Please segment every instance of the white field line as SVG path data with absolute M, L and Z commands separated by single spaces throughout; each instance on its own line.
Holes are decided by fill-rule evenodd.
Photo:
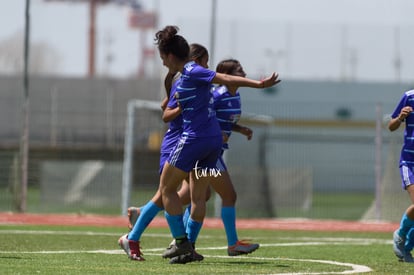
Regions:
M 351 270 L 346 270 L 342 272 L 316 272 L 308 273 L 310 272 L 302 273 L 284 273 L 268 274 L 271 275 L 313 275 L 336 274 L 354 274 L 370 272 L 373 270 L 366 266 L 349 263 L 345 263 L 334 261 L 323 260 L 305 259 L 280 258 L 264 257 L 256 257 L 248 256 L 249 260 L 255 259 L 261 261 L 267 261 L 271 260 L 276 261 L 290 261 L 309 262 L 341 266 L 351 268 Z M 15 252 L 9 251 L 0 251 L 0 254 L 4 254 L 8 253 L 15 254 L 13 253 L 26 254 L 74 254 L 89 253 L 96 254 L 98 253 L 115 255 L 113 254 L 125 254 L 125 252 L 119 249 L 117 250 L 94 250 L 86 251 L 82 250 L 56 251 L 34 251 L 30 252 L 14 251 Z M 226 258 L 230 259 L 239 258 L 246 258 L 243 256 L 238 256 L 234 257 L 228 256 L 208 255 L 202 254 L 206 258 Z M 160 256 L 160 253 L 148 253 L 148 251 L 163 251 L 164 248 L 160 249 L 150 249 L 146 250 L 145 255 L 154 256 Z M 209 249 L 214 249 L 212 248 L 206 248 Z
M 325 242 L 330 243 L 334 242 L 344 244 L 342 243 L 369 244 L 392 244 L 392 240 L 377 239 L 369 238 L 346 238 L 324 237 L 278 237 L 277 239 L 288 241 L 290 240 L 295 241 L 301 241 L 308 242 L 312 241 L 321 242 Z M 122 233 L 99 232 L 93 231 L 74 231 L 38 230 L 10 230 L 8 229 L 4 230 L 0 229 L 0 234 L 14 234 L 18 235 L 22 234 L 45 235 L 63 235 L 96 236 L 112 236 L 119 237 L 123 235 Z M 161 237 L 170 238 L 172 234 L 166 233 L 144 233 L 144 237 Z M 201 238 L 213 238 L 213 236 L 203 234 L 198 237 Z M 261 240 L 269 239 L 271 238 L 262 237 Z M 267 246 L 264 244 L 260 246 Z M 218 238 L 215 235 L 214 238 Z M 276 238 L 272 238 L 273 241 Z
M 305 237 L 293 238 L 285 237 L 280 239 L 285 241 L 288 240 L 294 240 L 297 242 L 270 243 L 261 244 L 262 247 L 304 246 L 335 245 L 353 245 L 392 244 L 392 240 L 356 238 L 309 238 Z M 290 261 L 311 262 L 332 265 L 343 266 L 351 269 L 341 272 L 287 273 L 277 273 L 271 275 L 300 275 L 304 274 L 311 275 L 338 274 L 353 274 L 371 272 L 371 268 L 366 266 L 349 263 L 344 263 L 335 261 L 304 259 L 281 258 L 259 257 L 249 256 L 250 260 L 254 259 L 259 260 Z M 50 231 L 28 230 L 0 230 L 0 234 L 42 234 L 65 235 L 105 236 L 120 236 L 120 233 L 107 233 L 103 232 L 99 233 L 95 232 L 75 231 Z M 120 249 L 115 250 L 77 250 L 55 251 L 0 251 L 0 254 L 63 254 L 86 253 L 121 254 L 126 254 Z M 155 248 L 153 249 L 145 249 L 145 255 L 159 256 L 160 254 L 166 248 Z M 227 246 L 221 246 L 219 247 L 197 247 L 197 251 L 210 250 L 223 250 L 227 249 Z M 152 237 L 162 237 L 169 238 L 171 234 L 145 234 L 145 236 Z M 208 255 L 202 254 L 207 258 L 236 258 L 228 256 Z M 298 240 L 302 240 L 302 242 L 298 242 Z
M 89 231 L 62 231 L 42 230 L 0 230 L 0 234 L 14 234 L 18 235 L 22 234 L 43 235 L 68 235 L 89 236 L 110 236 L 119 237 L 123 235 L 124 234 L 116 233 L 97 232 Z M 164 237 L 166 238 L 171 237 L 171 234 L 157 234 L 151 233 L 149 234 L 145 233 L 145 236 L 152 237 L 157 237 L 159 238 Z

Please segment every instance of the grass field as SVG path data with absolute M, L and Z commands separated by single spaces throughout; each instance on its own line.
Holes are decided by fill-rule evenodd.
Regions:
M 366 233 L 298 231 L 252 230 L 239 230 L 239 238 L 244 239 L 251 239 L 261 244 L 259 250 L 247 256 L 228 257 L 226 253 L 226 238 L 222 229 L 202 229 L 197 245 L 197 251 L 205 256 L 205 261 L 183 265 L 172 265 L 160 255 L 172 239 L 168 229 L 150 227 L 143 236 L 141 244 L 146 262 L 131 262 L 117 244 L 117 239 L 126 231 L 119 227 L 38 226 L 18 225 L 0 225 L 0 274 L 157 274 L 305 274 L 414 274 L 414 265 L 398 262 L 392 252 L 391 233 Z

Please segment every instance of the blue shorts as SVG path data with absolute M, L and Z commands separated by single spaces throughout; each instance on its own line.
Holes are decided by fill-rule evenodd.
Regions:
M 170 152 L 161 152 L 160 155 L 160 161 L 159 174 L 161 174 L 165 163 L 167 161 L 170 154 Z
M 402 165 L 400 167 L 400 173 L 402 181 L 402 188 L 405 190 L 409 185 L 413 185 L 414 183 L 414 166 L 410 166 Z
M 217 158 L 216 168 L 220 171 L 227 171 L 227 168 L 224 161 L 223 156 L 223 151 L 222 151 L 218 159 Z
M 202 169 L 215 169 L 216 167 L 217 160 L 220 155 L 222 146 L 222 135 L 218 136 L 197 138 L 186 136 L 188 135 L 183 134 L 178 141 L 176 145 L 169 156 L 168 160 L 169 164 L 182 170 L 186 172 L 190 172 L 195 167 Z

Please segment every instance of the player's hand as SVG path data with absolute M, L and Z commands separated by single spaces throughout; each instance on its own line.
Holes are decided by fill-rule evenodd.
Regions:
M 249 128 L 244 126 L 241 129 L 241 133 L 246 136 L 248 140 L 251 140 L 253 135 L 253 131 Z
M 262 87 L 260 88 L 264 88 L 271 87 L 277 84 L 281 81 L 279 78 L 279 77 L 278 73 L 273 72 L 271 76 L 268 77 L 261 80 Z
M 406 106 L 402 108 L 398 118 L 402 121 L 406 119 L 406 117 L 408 117 L 409 116 L 412 111 L 413 113 L 413 108 L 410 106 Z
M 226 133 L 222 132 L 223 143 L 227 143 L 229 139 L 229 137 Z

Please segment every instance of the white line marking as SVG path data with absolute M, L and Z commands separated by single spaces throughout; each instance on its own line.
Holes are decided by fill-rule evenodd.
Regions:
M 359 245 L 382 244 L 392 244 L 391 240 L 376 239 L 348 238 L 305 238 L 293 238 L 296 240 L 300 239 L 306 241 L 304 242 L 261 244 L 261 247 L 301 246 L 310 245 Z M 338 272 L 288 273 L 276 273 L 270 275 L 313 275 L 336 274 L 351 274 L 371 272 L 373 270 L 366 266 L 349 263 L 345 263 L 334 261 L 323 260 L 305 259 L 279 258 L 255 257 L 249 256 L 248 259 L 264 260 L 287 261 L 310 262 L 333 265 L 342 266 L 351 268 L 351 270 L 346 270 L 342 272 Z M 110 236 L 120 236 L 120 233 L 115 233 L 75 231 L 56 231 L 22 230 L 0 230 L 0 234 L 46 234 L 63 235 Z M 86 253 L 121 254 L 126 254 L 120 249 L 115 250 L 87 250 L 51 251 L 0 251 L 0 254 L 76 254 Z M 155 248 L 151 249 L 145 249 L 145 254 L 151 256 L 160 256 L 157 252 L 164 251 L 165 248 Z M 227 249 L 226 245 L 219 247 L 197 247 L 197 251 L 210 250 L 220 250 Z M 212 255 L 203 255 L 207 258 L 240 258 L 244 256 L 236 257 Z M 152 237 L 162 237 L 169 238 L 171 234 L 145 234 L 145 236 Z M 281 238 L 280 239 L 288 240 L 292 238 Z
M 308 273 L 310 272 L 302 273 L 282 273 L 268 274 L 271 275 L 313 275 L 336 274 L 351 274 L 371 272 L 373 270 L 367 266 L 354 264 L 350 263 L 345 263 L 334 261 L 323 260 L 305 259 L 280 258 L 264 257 L 240 256 L 236 257 L 232 256 L 202 255 L 206 258 L 226 258 L 228 259 L 243 258 L 251 260 L 253 259 L 257 260 L 261 260 L 288 261 L 309 262 L 349 267 L 353 269 L 340 272 L 316 272 Z M 83 254 L 81 253 L 96 254 L 100 253 L 103 254 L 108 254 L 112 255 L 119 254 L 125 254 L 125 252 L 119 249 L 120 250 L 90 250 L 88 251 L 84 250 L 52 251 L 34 251 L 30 252 L 28 251 L 24 252 L 20 251 L 0 251 L 0 254 L 63 254 Z M 147 253 L 150 251 L 156 252 L 157 251 L 163 251 L 165 248 L 158 248 L 154 249 L 145 249 L 145 255 L 152 256 L 160 256 L 160 253 Z
M 45 230 L 39 231 L 41 230 L 0 230 L 0 234 L 16 234 L 18 235 L 23 234 L 44 235 L 68 235 L 89 236 L 114 236 L 119 237 L 123 235 L 124 234 L 116 233 L 97 232 L 89 231 L 61 231 Z M 145 236 L 148 237 L 167 238 L 171 238 L 171 234 L 166 234 L 146 233 Z

